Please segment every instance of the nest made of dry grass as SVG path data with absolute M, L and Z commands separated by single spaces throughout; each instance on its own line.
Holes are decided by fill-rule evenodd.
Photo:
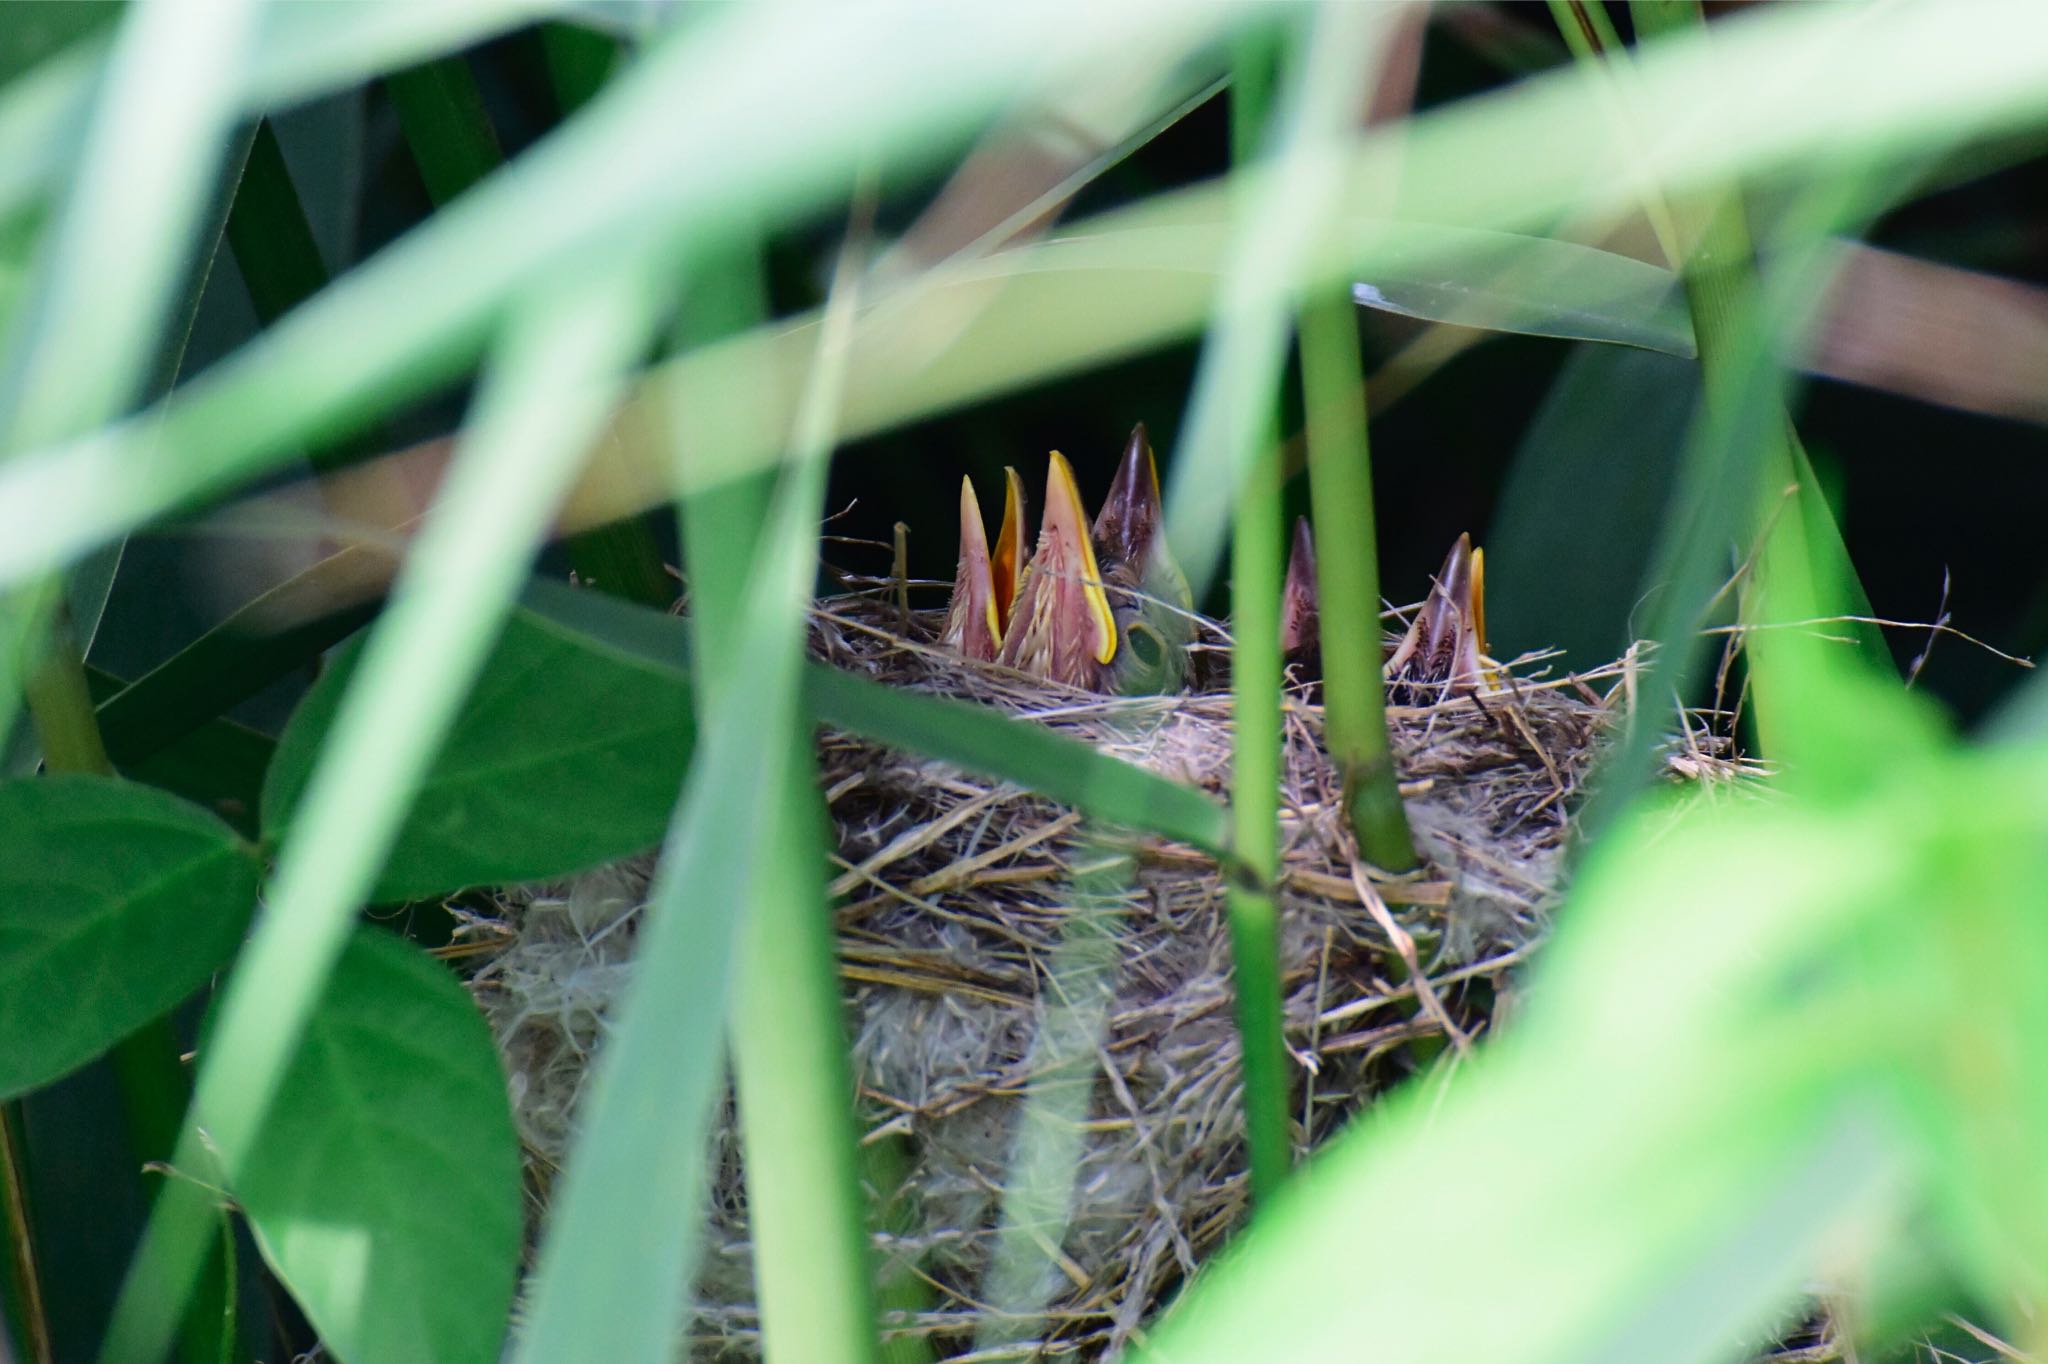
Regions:
M 1247 1193 L 1224 888 L 1213 861 L 1184 845 L 1098 826 L 1030 792 L 843 734 L 822 735 L 818 762 L 836 833 L 834 892 L 852 1052 L 879 1224 L 875 1241 L 892 1301 L 886 1331 L 930 1337 L 941 1358 L 1057 1358 L 1113 1355 L 1245 1215 Z M 1434 1049 L 1464 1047 L 1491 1026 L 1511 994 L 1511 974 L 1545 933 L 1573 798 L 1613 713 L 1596 680 L 1541 681 L 1508 667 L 1490 693 L 1388 711 L 1399 774 L 1425 871 L 1405 879 L 1382 876 L 1356 857 L 1310 690 L 1293 687 L 1285 709 L 1281 939 L 1287 1043 L 1298 1066 L 1296 1143 L 1311 1148 Z M 537 1211 L 570 1138 L 584 1074 L 629 969 L 651 864 L 641 858 L 555 886 L 505 894 L 496 920 L 474 926 L 495 952 L 473 979 L 509 1067 Z M 1227 693 L 1120 699 L 1070 692 L 933 648 L 936 613 L 905 613 L 879 595 L 823 601 L 814 612 L 813 650 L 828 662 L 898 686 L 976 700 L 1216 794 L 1226 790 L 1231 744 Z M 717 1143 L 715 1193 L 690 1354 L 701 1359 L 752 1356 L 757 1333 L 737 1137 L 728 1111 Z M 1003 1202 L 1022 1139 L 1063 1142 L 1072 1184 L 1025 1222 Z M 1735 770 L 1728 761 L 1692 744 L 1675 758 L 1692 776 Z

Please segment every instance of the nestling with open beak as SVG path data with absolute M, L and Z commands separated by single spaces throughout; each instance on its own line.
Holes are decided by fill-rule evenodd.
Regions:
M 969 657 L 995 662 L 1065 685 L 1112 693 L 1177 691 L 1186 678 L 1191 604 L 1188 585 L 1160 535 L 1161 497 L 1155 459 L 1142 424 L 1134 430 L 1100 514 L 1090 526 L 1070 464 L 1057 450 L 1049 458 L 1045 510 L 1036 546 L 1027 563 L 1022 557 L 1024 502 L 1020 479 L 1008 469 L 1004 519 L 994 547 L 990 548 L 972 484 L 963 484 L 960 561 L 942 641 Z
M 1190 590 L 1161 533 L 1162 498 L 1154 456 L 1141 423 L 1133 431 L 1101 511 L 1090 526 L 1069 461 L 1057 451 L 1050 453 L 1043 520 L 1033 553 L 1024 556 L 1026 503 L 1021 479 L 1013 468 L 1005 470 L 1005 505 L 1000 529 L 992 546 L 971 480 L 962 479 L 960 558 L 941 642 L 973 660 L 995 662 L 1064 685 L 1102 692 L 1151 693 L 1177 691 L 1187 683 L 1192 623 Z M 1384 666 L 1389 699 L 1420 705 L 1475 691 L 1485 684 L 1483 555 L 1461 534 L 1406 634 L 1392 648 Z M 1314 540 L 1305 518 L 1296 525 L 1282 602 L 1282 645 L 1287 656 L 1309 678 L 1321 671 Z
M 1450 696 L 1469 695 L 1488 683 L 1490 676 L 1485 664 L 1484 579 L 1483 551 L 1472 548 L 1469 533 L 1460 535 L 1406 633 L 1389 648 L 1384 665 L 1388 700 L 1403 704 L 1430 704 Z M 1320 675 L 1319 617 L 1315 549 L 1308 521 L 1298 519 L 1282 602 L 1282 642 L 1284 653 L 1306 679 Z

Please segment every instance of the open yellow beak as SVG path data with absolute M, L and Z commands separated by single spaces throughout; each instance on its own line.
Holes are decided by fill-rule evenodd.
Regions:
M 1054 557 L 1047 570 L 1072 565 L 1071 582 L 1078 591 L 1069 596 L 1063 594 L 1063 604 L 1069 604 L 1067 618 L 1086 640 L 1090 654 L 1098 663 L 1107 664 L 1114 658 L 1118 642 L 1115 623 L 1091 539 L 1089 522 L 1071 466 L 1059 451 L 1050 453 L 1047 489 L 1047 505 L 1034 567 L 1046 558 L 1049 547 Z
M 1049 461 L 1046 505 L 1036 548 L 1019 590 L 1014 611 L 1002 640 L 1000 663 L 1073 686 L 1093 687 L 1118 650 L 1117 629 L 1089 533 L 1089 525 L 1071 467 L 1061 453 L 1053 451 Z
M 1015 468 L 1005 466 L 1005 504 L 1002 522 L 992 553 L 991 565 L 997 625 L 995 636 L 999 642 L 1011 620 L 1025 565 L 1025 534 L 1026 501 L 1023 483 Z

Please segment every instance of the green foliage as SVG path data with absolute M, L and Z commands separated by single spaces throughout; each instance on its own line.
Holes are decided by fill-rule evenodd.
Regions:
M 262 1141 L 243 1155 L 235 1189 L 262 1251 L 337 1357 L 355 1364 L 432 1360 L 483 1364 L 498 1359 L 523 1243 L 518 1146 L 496 1049 L 473 1003 L 448 971 L 417 948 L 378 928 L 362 927 L 341 955 L 279 1092 Z
M 629 657 L 590 649 L 541 618 L 521 611 L 509 619 L 433 763 L 370 893 L 373 900 L 394 901 L 423 898 L 470 887 L 557 878 L 658 844 L 693 747 L 694 728 L 688 690 L 676 678 Z M 271 764 L 263 791 L 263 826 L 273 841 L 282 838 L 356 675 L 362 648 L 354 644 L 342 652 L 298 707 Z
M 90 1060 L 187 997 L 233 956 L 255 905 L 259 866 L 253 850 L 218 819 L 177 798 L 133 784 L 89 775 L 0 782 L 0 1038 L 0 1097 L 12 1097 L 50 1082 Z
M 1821 300 L 1826 240 L 1949 151 L 2008 157 L 2048 120 L 2048 12 L 2033 2 L 1760 7 L 1693 33 L 1696 6 L 1637 6 L 1643 41 L 1626 53 L 1599 3 L 1554 6 L 1578 61 L 1361 131 L 1356 115 L 1396 36 L 1392 8 L 1228 5 L 611 7 L 494 0 L 11 10 L 0 44 L 0 744 L 67 590 L 88 649 L 126 537 L 416 420 L 411 405 L 479 375 L 449 473 L 395 582 L 333 560 L 258 598 L 91 711 L 72 650 L 39 708 L 58 763 L 107 757 L 128 778 L 45 777 L 0 783 L 0 1097 L 42 1087 L 169 1015 L 227 966 L 188 1119 L 104 1338 L 109 1362 L 160 1357 L 233 1194 L 277 1273 L 342 1363 L 499 1356 L 521 1243 L 516 1149 L 490 1041 L 450 976 L 412 946 L 358 925 L 362 905 L 563 874 L 665 842 L 641 957 L 555 1202 L 518 1358 L 663 1360 L 685 1305 L 710 1121 L 737 1053 L 749 1163 L 761 1172 L 769 1348 L 809 1359 L 868 1354 L 817 831 L 807 740 L 823 724 L 1017 782 L 1107 825 L 1167 835 L 1215 854 L 1238 891 L 1242 973 L 1265 974 L 1260 886 L 1272 874 L 1269 422 L 1300 300 L 1342 298 L 1431 323 L 1585 341 L 1517 455 L 1491 556 L 1503 639 L 1602 653 L 1654 621 L 1635 734 L 1516 1026 L 1395 1096 L 1287 1183 L 1252 1231 L 1148 1335 L 1152 1359 L 1328 1358 L 1367 1342 L 1386 1359 L 1732 1359 L 1782 1324 L 1818 1268 L 1866 1272 L 1877 1333 L 1898 1332 L 1952 1279 L 2037 1353 L 2048 1340 L 2048 919 L 2041 683 L 1978 745 L 1961 745 L 1884 671 L 1874 626 L 1833 621 L 1854 645 L 1816 638 L 1816 619 L 1870 612 L 1787 414 L 1783 372 Z M 1203 359 L 1169 477 L 1174 544 L 1199 584 L 1239 536 L 1241 786 L 1234 806 L 976 706 L 894 691 L 802 656 L 832 445 L 1201 334 Z M 927 271 L 845 264 L 829 307 L 717 326 L 733 242 L 799 240 L 862 185 L 906 186 L 1022 110 L 1060 126 L 1075 88 L 1139 90 L 1057 184 Z M 286 170 L 273 116 L 364 81 L 384 81 L 439 211 L 330 283 Z M 1218 182 L 1156 193 L 990 250 L 1179 118 L 1220 79 L 1241 29 L 1257 42 L 1309 34 L 1265 154 Z M 555 583 L 520 592 L 592 445 L 621 457 L 576 500 L 579 530 L 681 497 L 706 516 L 774 487 L 745 523 L 697 533 L 691 585 L 717 651 L 694 688 L 683 620 Z M 1770 788 L 1644 797 L 1670 694 L 1691 681 L 1695 630 L 1712 613 L 1741 621 Z M 469 49 L 515 33 L 569 116 L 503 165 Z M 223 215 L 260 328 L 203 375 L 175 384 Z M 652 540 L 635 532 L 578 541 L 583 576 L 654 606 L 671 596 Z M 327 662 L 276 747 L 226 712 L 375 617 L 375 631 Z M 1586 243 L 1640 212 L 1682 275 Z M 1071 1181 L 1069 1151 L 1020 1147 L 1018 1207 Z M 1737 187 L 1770 197 L 1774 270 L 1756 280 Z M 1354 357 L 1315 345 L 1316 389 L 1356 391 Z M 256 848 L 182 794 L 247 823 L 259 779 L 267 880 Z M 686 344 L 658 368 L 643 364 L 680 298 Z M 1371 672 L 1370 604 L 1353 664 Z M 790 1291 L 829 1274 L 829 1304 Z M 1370 603 L 1369 561 L 1344 575 Z

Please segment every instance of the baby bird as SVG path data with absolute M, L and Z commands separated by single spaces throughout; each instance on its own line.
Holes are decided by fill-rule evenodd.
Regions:
M 1424 602 L 1405 634 L 1386 651 L 1384 666 L 1388 699 L 1398 704 L 1427 705 L 1451 696 L 1472 694 L 1486 684 L 1483 551 L 1472 547 L 1469 534 L 1462 534 L 1451 549 Z M 1321 666 L 1315 548 L 1307 520 L 1297 521 L 1282 603 L 1282 643 L 1285 654 L 1305 679 L 1319 677 Z
M 1134 429 L 1101 512 L 1090 525 L 1069 461 L 1056 450 L 1049 458 L 1045 509 L 1036 546 L 1027 563 L 1022 556 L 1024 510 L 1021 480 L 1007 469 L 1005 514 L 994 548 L 990 548 L 971 483 L 962 481 L 960 558 L 942 641 L 969 657 L 994 662 L 1064 685 L 1095 691 L 1141 693 L 1179 690 L 1187 677 L 1191 602 L 1188 585 L 1160 534 L 1161 495 L 1155 459 L 1142 423 Z

